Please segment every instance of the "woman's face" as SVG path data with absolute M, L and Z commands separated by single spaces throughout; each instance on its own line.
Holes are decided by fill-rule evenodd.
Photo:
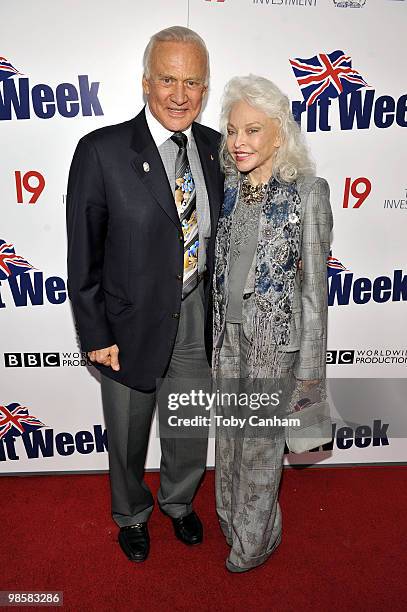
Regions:
M 271 118 L 263 112 L 255 108 L 244 101 L 239 101 L 232 106 L 227 127 L 227 149 L 239 171 L 245 173 L 251 173 L 257 182 L 267 182 L 272 173 L 273 158 L 276 150 L 281 144 L 279 121 Z

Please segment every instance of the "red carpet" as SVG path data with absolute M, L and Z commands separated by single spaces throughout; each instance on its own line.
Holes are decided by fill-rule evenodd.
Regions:
M 116 541 L 118 531 L 109 516 L 109 497 L 108 476 L 1 477 L 0 486 L 3 509 L 1 525 L 1 574 L 0 590 L 64 590 L 64 610 L 137 611 L 163 610 L 186 611 L 316 611 L 351 610 L 364 611 L 405 610 L 407 589 L 407 506 L 406 467 L 382 467 L 294 469 L 285 470 L 280 499 L 283 512 L 284 527 L 282 544 L 265 566 L 241 575 L 230 575 L 223 565 L 229 550 L 218 527 L 214 509 L 213 472 L 208 473 L 194 505 L 205 525 L 205 542 L 200 546 L 189 549 L 174 538 L 170 522 L 156 509 L 149 524 L 153 550 L 145 564 L 131 564 L 123 555 Z M 158 474 L 147 474 L 147 481 L 157 490 Z

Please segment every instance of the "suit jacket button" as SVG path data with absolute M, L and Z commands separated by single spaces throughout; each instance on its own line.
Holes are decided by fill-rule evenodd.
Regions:
M 180 318 L 180 314 L 178 313 L 173 313 L 172 316 L 174 319 L 178 319 Z
M 183 276 L 179 274 L 176 275 L 177 280 L 181 281 L 183 280 Z

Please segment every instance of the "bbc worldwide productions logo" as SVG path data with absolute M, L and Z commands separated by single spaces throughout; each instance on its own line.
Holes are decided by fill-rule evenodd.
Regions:
M 21 368 L 62 367 L 83 367 L 92 365 L 85 352 L 8 352 L 4 354 L 4 367 L 9 368 Z
M 361 349 L 348 349 L 328 350 L 326 356 L 326 363 L 329 365 L 363 365 L 367 366 L 376 365 L 387 365 L 391 366 L 400 365 L 407 365 L 407 348 L 374 348 L 370 347 Z
M 327 351 L 326 356 L 326 362 L 329 366 L 331 364 L 340 365 L 350 365 L 354 363 L 355 355 L 355 350 L 345 350 L 331 350 Z

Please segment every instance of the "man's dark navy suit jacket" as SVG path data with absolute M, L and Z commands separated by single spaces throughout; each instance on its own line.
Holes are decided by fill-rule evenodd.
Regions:
M 177 332 L 181 307 L 183 260 L 183 236 L 174 199 L 173 187 L 169 184 L 160 155 L 149 131 L 144 110 L 136 117 L 124 123 L 99 129 L 83 137 L 76 148 L 69 175 L 67 203 L 68 257 L 68 289 L 83 351 L 90 351 L 118 344 L 121 370 L 117 373 L 109 367 L 97 365 L 102 373 L 132 388 L 146 391 L 155 388 L 156 380 L 164 375 L 171 356 Z M 211 302 L 210 298 L 214 263 L 214 242 L 221 201 L 223 196 L 223 176 L 219 167 L 218 152 L 220 136 L 218 132 L 194 122 L 192 128 L 204 174 L 211 212 L 211 237 L 207 246 L 207 273 L 205 283 L 205 307 L 206 311 L 205 342 L 209 361 L 212 347 Z

